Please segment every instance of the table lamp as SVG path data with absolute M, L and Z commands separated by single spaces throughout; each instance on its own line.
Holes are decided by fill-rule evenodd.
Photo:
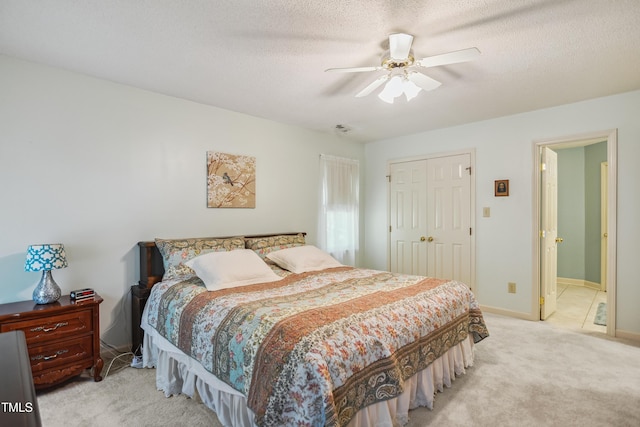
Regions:
M 51 273 L 51 269 L 59 269 L 67 267 L 68 265 L 63 244 L 40 244 L 29 246 L 24 269 L 28 272 L 35 271 L 42 271 L 43 273 L 39 282 L 33 292 L 33 300 L 38 304 L 47 304 L 57 301 L 61 295 L 61 289 L 54 280 Z

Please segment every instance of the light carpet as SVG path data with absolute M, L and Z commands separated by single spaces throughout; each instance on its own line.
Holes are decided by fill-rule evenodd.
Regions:
M 442 393 L 437 394 L 433 412 L 423 407 L 412 411 L 408 427 L 443 426 L 640 426 L 640 345 L 560 328 L 545 322 L 533 322 L 484 313 L 491 336 L 476 345 L 476 364 Z M 86 375 L 50 391 L 38 393 L 38 401 L 44 427 L 83 426 L 220 426 L 215 414 L 198 401 L 181 396 L 166 398 L 155 386 L 155 370 L 127 368 L 108 375 L 101 383 L 95 383 Z

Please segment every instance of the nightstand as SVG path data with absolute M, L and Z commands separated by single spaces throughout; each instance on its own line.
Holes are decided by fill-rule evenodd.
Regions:
M 100 356 L 100 341 L 99 306 L 103 299 L 96 293 L 95 298 L 76 302 L 71 300 L 67 294 L 54 303 L 39 305 L 31 301 L 14 302 L 0 305 L 0 332 L 22 330 L 25 334 L 35 389 L 41 389 L 55 385 L 81 373 L 86 369 L 91 369 L 94 381 L 102 381 L 100 374 L 103 366 L 103 361 Z
M 150 293 L 151 289 L 138 285 L 131 286 L 131 302 L 132 316 L 131 320 L 132 322 L 131 326 L 132 330 L 132 344 L 131 351 L 137 356 L 142 355 L 142 348 L 144 332 L 140 326 L 143 311 Z

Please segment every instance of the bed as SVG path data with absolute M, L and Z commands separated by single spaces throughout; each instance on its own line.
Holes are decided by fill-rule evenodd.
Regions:
M 157 239 L 152 242 L 140 242 L 140 285 L 152 288 L 140 323 L 144 331 L 143 366 L 156 368 L 156 386 L 168 396 L 182 394 L 201 399 L 225 426 L 394 426 L 406 424 L 410 415 L 409 410 L 419 406 L 433 407 L 435 395 L 473 364 L 474 345 L 489 335 L 479 306 L 468 286 L 460 282 L 345 266 L 305 241 L 305 233 L 284 233 L 268 235 L 188 239 Z

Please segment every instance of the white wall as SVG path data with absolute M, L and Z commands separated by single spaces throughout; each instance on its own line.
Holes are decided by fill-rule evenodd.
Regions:
M 25 252 L 29 244 L 57 242 L 65 243 L 70 267 L 52 272 L 64 292 L 85 287 L 94 287 L 105 300 L 101 307 L 102 338 L 111 345 L 122 346 L 130 342 L 130 308 L 129 289 L 138 279 L 137 241 L 164 237 L 189 237 L 296 231 L 306 231 L 310 242 L 315 242 L 316 228 L 317 184 L 319 153 L 325 153 L 364 160 L 363 144 L 350 143 L 334 135 L 318 133 L 35 64 L 0 55 L 0 296 L 0 303 L 29 299 L 40 274 L 23 272 Z M 206 209 L 206 150 L 256 156 L 257 197 L 255 209 Z
M 71 266 L 53 273 L 64 292 L 91 285 L 106 299 L 101 308 L 101 328 L 105 341 L 116 346 L 126 345 L 130 338 L 129 287 L 136 282 L 138 273 L 136 242 L 161 237 L 180 237 L 303 230 L 315 241 L 318 154 L 325 153 L 366 160 L 364 190 L 366 266 L 386 269 L 387 182 L 385 177 L 388 160 L 468 148 L 476 149 L 476 237 L 478 298 L 484 305 L 526 314 L 531 310 L 532 254 L 532 141 L 618 128 L 618 329 L 640 334 L 640 284 L 635 266 L 639 259 L 640 169 L 636 165 L 640 152 L 640 91 L 472 124 L 361 145 L 350 143 L 336 136 L 314 132 L 18 60 L 0 56 L 0 303 L 28 299 L 40 275 L 23 271 L 26 247 L 32 243 L 64 242 Z M 257 209 L 206 209 L 205 154 L 211 149 L 257 157 Z M 493 198 L 494 179 L 510 179 L 510 198 Z M 506 282 L 517 282 L 518 294 L 506 294 Z M 481 214 L 484 206 L 491 207 L 492 216 L 484 219 Z
M 640 335 L 640 283 L 636 266 L 640 255 L 640 199 L 638 189 L 640 182 L 640 169 L 637 165 L 640 154 L 640 90 L 629 93 L 444 129 L 369 143 L 366 147 L 366 212 L 365 237 L 367 248 L 365 265 L 374 268 L 385 268 L 387 263 L 387 182 L 385 178 L 388 160 L 469 148 L 476 149 L 476 287 L 479 301 L 482 305 L 512 312 L 517 315 L 532 316 L 533 246 L 533 142 L 618 128 L 618 165 L 617 330 Z M 510 197 L 494 198 L 493 182 L 497 179 L 510 179 Z M 517 294 L 507 294 L 507 282 L 517 282 Z M 482 217 L 482 207 L 491 207 L 491 218 Z

